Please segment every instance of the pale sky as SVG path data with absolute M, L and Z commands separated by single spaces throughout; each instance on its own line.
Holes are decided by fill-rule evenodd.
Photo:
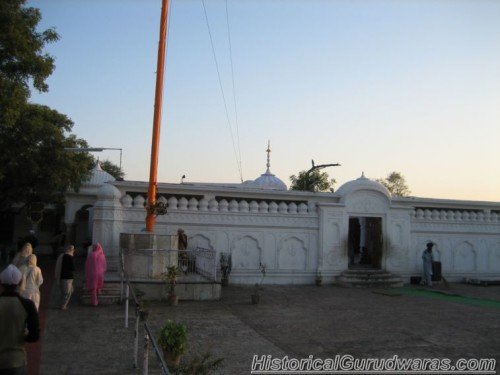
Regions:
M 289 175 L 311 167 L 311 158 L 318 164 L 339 162 L 342 166 L 325 170 L 340 184 L 364 174 L 370 178 L 384 177 L 392 171 L 402 172 L 414 196 L 494 201 L 500 201 L 499 141 L 500 137 L 500 0 L 227 0 L 232 56 L 230 52 L 224 0 L 205 0 L 206 7 L 233 134 L 236 141 L 234 97 L 236 101 L 243 179 L 254 179 L 265 171 L 267 140 L 271 140 L 271 170 L 289 186 Z M 62 39 L 45 49 L 56 58 L 56 70 L 49 79 L 50 93 L 32 95 L 32 101 L 48 105 L 69 116 L 75 123 L 74 132 L 94 147 L 123 147 L 123 166 L 128 180 L 148 180 L 149 171 L 158 35 L 161 0 L 33 0 L 28 3 L 42 10 L 41 28 L 55 27 Z M 201 0 L 172 0 L 171 5 L 159 167 L 159 182 L 179 182 L 183 173 L 190 182 L 240 182 L 239 174 Z M 94 155 L 118 163 L 120 153 L 109 151 Z M 235 92 L 232 85 L 231 55 L 233 63 Z

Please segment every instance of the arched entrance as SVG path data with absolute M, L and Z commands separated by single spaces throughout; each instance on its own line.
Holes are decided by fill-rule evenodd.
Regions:
M 380 269 L 383 251 L 382 217 L 349 216 L 348 239 L 349 268 L 371 268 Z
M 77 249 L 82 250 L 77 253 L 86 256 L 86 250 L 88 246 L 92 243 L 92 232 L 93 206 L 91 205 L 85 205 L 76 212 L 74 221 L 72 234 L 73 234 L 72 242 Z

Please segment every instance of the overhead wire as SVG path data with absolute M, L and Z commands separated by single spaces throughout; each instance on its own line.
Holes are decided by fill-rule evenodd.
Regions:
M 170 38 L 170 21 L 171 17 L 172 7 L 173 0 L 168 1 L 167 17 L 167 21 L 166 26 L 167 26 L 166 35 L 166 41 L 165 50 L 168 51 L 168 46 Z M 168 56 L 170 56 L 166 52 L 166 57 L 164 63 L 164 69 L 166 68 Z M 166 77 L 166 73 L 163 77 L 163 81 L 162 86 L 164 87 Z
M 241 178 L 241 182 L 243 182 L 242 160 L 241 155 L 241 150 L 239 132 L 239 126 L 237 106 L 236 95 L 235 83 L 234 74 L 234 69 L 232 49 L 231 35 L 229 19 L 228 4 L 228 0 L 225 0 L 226 21 L 227 27 L 227 31 L 229 50 L 231 73 L 232 82 L 233 96 L 234 109 L 235 117 L 236 133 L 238 154 L 241 173 L 242 173 Z
M 166 47 L 166 51 L 168 51 L 168 45 L 170 38 L 170 23 L 171 15 L 173 7 L 173 1 L 175 0 L 170 0 L 167 14 L 167 32 Z M 166 66 L 167 59 L 165 59 L 165 64 Z M 168 55 L 167 53 L 167 57 L 168 59 Z
M 220 88 L 226 115 L 226 119 L 229 127 L 232 144 L 241 181 L 243 182 L 243 177 L 241 168 L 241 164 L 238 157 L 238 153 L 235 145 L 235 141 L 227 104 L 226 98 L 225 96 L 221 78 L 219 66 L 215 50 L 212 34 L 204 0 L 201 0 L 205 17 L 207 27 L 209 35 L 212 51 L 217 73 L 219 85 Z

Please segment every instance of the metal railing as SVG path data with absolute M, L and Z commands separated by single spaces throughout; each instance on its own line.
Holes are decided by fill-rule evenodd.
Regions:
M 166 252 L 166 267 L 174 265 L 178 266 L 184 276 L 188 276 L 192 274 L 200 275 L 211 281 L 216 281 L 217 270 L 216 251 L 199 247 L 194 250 L 174 250 L 154 249 L 155 251 Z M 138 364 L 139 342 L 139 330 L 141 323 L 141 318 L 145 315 L 140 303 L 131 285 L 130 280 L 125 270 L 125 255 L 121 248 L 119 251 L 120 275 L 120 296 L 122 303 L 125 299 L 125 328 L 129 328 L 129 306 L 131 298 L 135 306 L 134 345 L 134 368 L 139 368 Z M 149 326 L 146 321 L 142 321 L 144 332 L 144 345 L 142 369 L 142 374 L 147 375 L 149 364 L 149 351 L 152 344 L 155 353 L 161 368 L 162 374 L 166 375 L 170 375 L 168 368 Z
M 158 249 L 140 249 L 133 254 L 133 256 L 155 256 L 157 260 L 150 265 L 151 269 L 139 272 L 133 267 L 132 263 L 126 263 L 124 251 L 120 250 L 120 256 L 121 268 L 124 272 L 129 271 L 129 276 L 131 277 L 148 278 L 146 277 L 160 278 L 162 273 L 166 272 L 168 267 L 173 266 L 177 266 L 181 272 L 178 282 L 189 280 L 189 276 L 193 277 L 191 281 L 196 280 L 200 281 L 200 278 L 194 278 L 195 275 L 201 276 L 207 281 L 215 282 L 217 275 L 216 251 L 215 250 L 198 247 L 192 250 Z M 122 282 L 121 291 L 123 296 L 123 284 Z
M 211 281 L 216 281 L 217 272 L 216 253 L 214 250 L 197 247 L 193 252 L 195 256 L 196 264 L 196 272 L 201 275 L 207 278 Z
M 125 295 L 125 328 L 129 328 L 129 305 L 131 297 L 135 307 L 134 345 L 134 368 L 138 369 L 139 341 L 139 330 L 141 323 L 141 318 L 145 315 L 132 287 L 129 279 L 124 270 L 124 259 L 122 251 L 120 249 L 121 290 Z M 171 375 L 164 360 L 163 355 L 158 346 L 155 338 L 145 319 L 142 323 L 144 330 L 144 343 L 142 367 L 142 374 L 147 375 L 149 368 L 149 352 L 152 343 L 152 345 L 157 358 L 163 375 Z

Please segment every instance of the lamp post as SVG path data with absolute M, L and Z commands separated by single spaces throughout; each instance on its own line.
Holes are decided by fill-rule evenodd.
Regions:
M 119 166 L 121 171 L 122 169 L 122 148 L 117 148 L 97 147 L 89 147 L 87 148 L 65 148 L 66 151 L 73 152 L 101 152 L 107 150 L 119 150 L 120 152 L 120 159 Z

